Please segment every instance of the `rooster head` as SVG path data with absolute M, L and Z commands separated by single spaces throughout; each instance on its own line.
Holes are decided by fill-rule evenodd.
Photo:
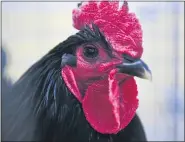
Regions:
M 103 1 L 99 2 L 91 1 L 89 2 L 85 2 L 79 5 L 78 8 L 73 10 L 73 26 L 80 31 L 76 34 L 79 44 L 75 45 L 73 52 L 69 54 L 63 54 L 61 66 L 61 74 L 64 81 L 68 88 L 81 104 L 86 119 L 89 123 L 97 132 L 105 134 L 116 134 L 127 126 L 134 116 L 138 107 L 138 103 L 137 94 L 138 94 L 136 82 L 134 76 L 145 79 L 151 79 L 151 72 L 147 65 L 141 60 L 142 52 L 143 54 L 142 41 L 142 30 L 138 20 L 134 14 L 129 12 L 128 5 L 126 1 L 119 9 L 119 1 Z

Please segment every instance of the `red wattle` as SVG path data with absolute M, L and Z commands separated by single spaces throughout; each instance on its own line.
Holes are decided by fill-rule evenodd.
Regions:
M 116 75 L 116 70 L 112 70 L 109 74 L 108 78 L 94 82 L 87 87 L 84 98 L 82 98 L 82 95 L 79 90 L 76 81 L 74 74 L 71 68 L 67 66 L 63 68 L 61 73 L 64 80 L 66 84 L 69 89 L 79 101 L 82 105 L 83 111 L 87 120 L 92 127 L 98 132 L 105 134 L 115 134 L 126 127 L 130 122 L 134 116 L 137 108 L 138 107 L 137 90 L 137 86 L 135 81 L 133 77 L 128 78 L 127 80 L 120 84 L 117 78 L 121 78 L 122 74 L 120 77 L 117 73 Z
M 61 73 L 64 80 L 68 88 L 81 103 L 82 100 L 82 95 L 81 95 L 77 85 L 75 77 L 71 67 L 67 66 L 66 66 L 62 69 Z
M 88 87 L 84 98 L 82 102 L 82 106 L 87 120 L 93 128 L 97 131 L 101 133 L 107 134 L 111 134 L 113 133 L 115 134 L 126 127 L 132 119 L 134 117 L 136 110 L 138 106 L 137 93 L 137 87 L 134 78 L 130 78 L 123 83 L 119 86 L 118 83 L 119 83 L 115 78 L 116 74 L 115 70 L 112 70 L 109 75 L 109 78 L 104 80 L 97 81 Z
M 101 133 L 116 133 L 119 131 L 120 125 L 119 120 L 117 120 L 116 114 L 119 114 L 119 109 L 114 107 L 114 105 L 110 102 L 108 94 L 109 94 L 108 88 L 106 89 L 104 89 L 104 85 L 106 85 L 108 87 L 108 80 L 100 80 L 102 81 L 98 81 L 90 86 L 89 86 L 85 96 L 82 103 L 83 110 L 87 120 L 94 129 Z

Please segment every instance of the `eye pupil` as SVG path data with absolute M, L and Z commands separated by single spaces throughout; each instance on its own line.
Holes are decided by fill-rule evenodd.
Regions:
M 84 50 L 84 55 L 89 58 L 94 58 L 98 56 L 98 49 L 94 47 L 85 47 Z

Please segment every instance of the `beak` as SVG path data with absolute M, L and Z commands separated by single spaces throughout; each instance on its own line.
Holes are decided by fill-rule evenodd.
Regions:
M 143 61 L 139 59 L 140 60 L 138 60 L 131 62 L 127 61 L 125 62 L 124 60 L 124 63 L 118 65 L 117 68 L 118 68 L 120 73 L 124 73 L 129 75 L 138 77 L 143 79 L 147 79 L 151 81 L 152 81 L 152 74 L 149 68 Z

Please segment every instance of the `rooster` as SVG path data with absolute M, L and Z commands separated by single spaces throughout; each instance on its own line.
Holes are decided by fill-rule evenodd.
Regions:
M 137 86 L 134 76 L 145 79 L 151 79 L 151 71 L 141 58 L 143 52 L 142 41 L 142 31 L 140 23 L 134 14 L 129 12 L 127 1 L 119 8 L 119 1 L 102 1 L 98 2 L 92 1 L 79 4 L 77 8 L 73 10 L 73 26 L 80 31 L 75 34 L 70 36 L 64 41 L 60 43 L 27 70 L 23 76 L 15 83 L 7 101 L 2 101 L 2 139 L 8 141 L 32 141 L 55 142 L 112 142 L 147 141 L 144 129 L 139 117 L 136 113 L 138 107 Z

